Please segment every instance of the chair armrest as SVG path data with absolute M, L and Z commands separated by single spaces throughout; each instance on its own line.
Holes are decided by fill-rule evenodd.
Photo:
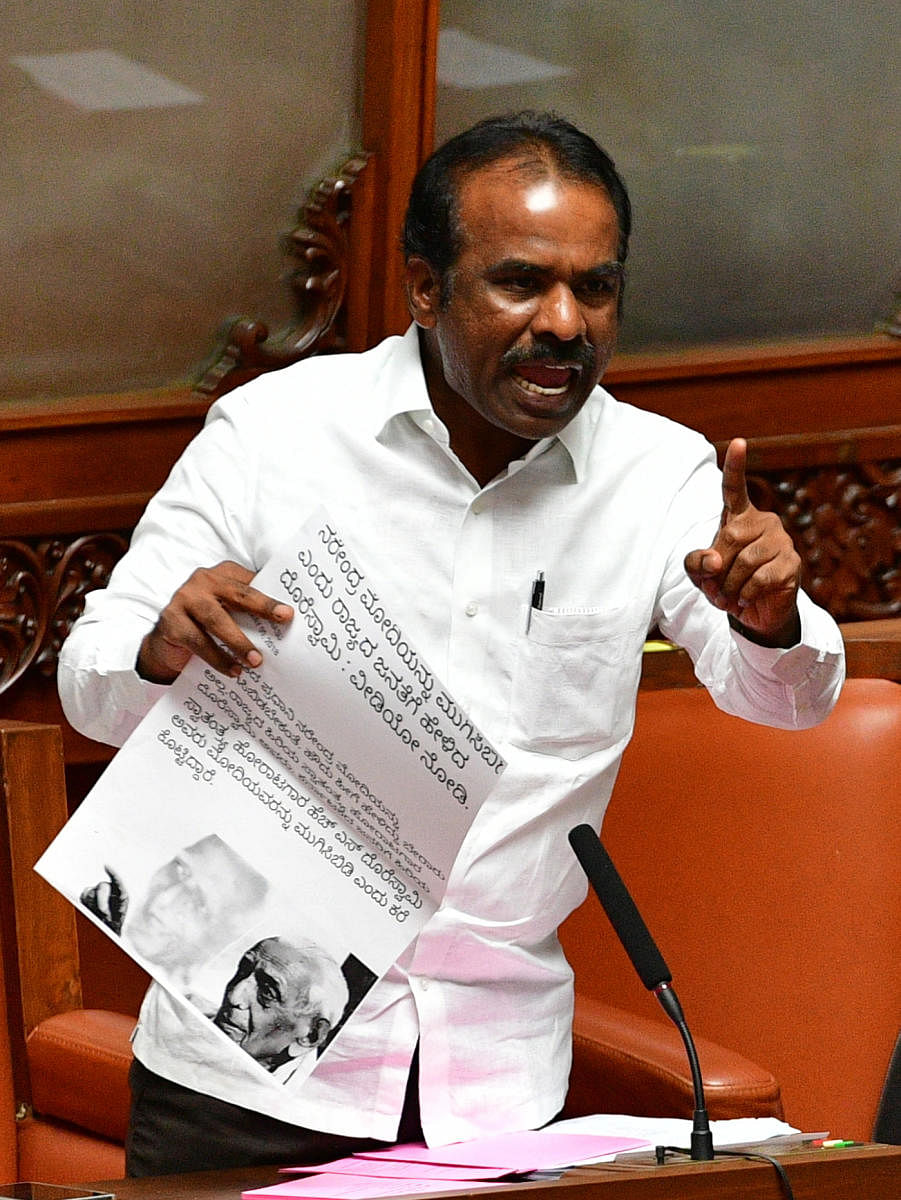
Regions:
M 135 1017 L 102 1010 L 75 1010 L 46 1018 L 29 1035 L 26 1049 L 30 1074 L 32 1102 L 35 1113 L 66 1122 L 76 1127 L 120 1142 L 124 1141 L 129 1117 L 130 1099 L 128 1072 L 132 1060 L 131 1035 L 136 1023 Z
M 573 1031 L 573 1064 L 564 1115 L 573 1116 L 602 1112 L 691 1118 L 694 1107 L 693 1085 L 687 1056 L 679 1031 L 669 1022 L 645 1018 L 604 1003 L 576 995 Z M 760 1116 L 784 1117 L 779 1085 L 773 1074 L 742 1056 L 703 1038 L 695 1039 L 704 1083 L 707 1108 L 711 1119 Z

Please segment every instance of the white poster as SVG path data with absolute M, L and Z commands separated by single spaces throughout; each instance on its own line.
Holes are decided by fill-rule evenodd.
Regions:
M 136 730 L 36 867 L 45 878 L 120 943 L 153 976 L 204 1014 L 235 1054 L 249 1054 L 261 1076 L 281 1084 L 305 1078 L 364 996 L 438 907 L 460 843 L 505 763 L 453 701 L 383 605 L 341 534 L 321 512 L 259 572 L 254 586 L 296 609 L 288 627 L 252 620 L 247 627 L 265 655 L 263 667 L 229 679 L 195 658 Z

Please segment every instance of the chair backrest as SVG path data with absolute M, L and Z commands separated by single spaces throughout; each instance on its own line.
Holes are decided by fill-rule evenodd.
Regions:
M 8 1011 L 14 1049 L 47 1016 L 81 1007 L 82 1002 L 75 914 L 72 906 L 33 871 L 32 866 L 67 819 L 62 739 L 58 727 L 28 722 L 0 721 L 0 797 L 4 814 L 0 826 L 0 848 L 3 858 L 3 940 L 13 958 L 9 978 L 15 981 Z
M 0 1180 L 9 1181 L 18 1179 L 15 1113 L 15 1095 L 9 1034 L 8 1030 L 5 976 L 2 953 L 0 955 Z
M 877 1105 L 901 1019 L 901 685 L 884 680 L 851 679 L 828 721 L 811 731 L 787 732 L 754 725 L 720 713 L 702 689 L 649 691 L 640 695 L 636 727 L 601 835 L 664 954 L 693 1031 L 736 1050 L 773 1071 L 781 1085 L 787 1120 L 805 1128 L 864 1140 L 872 1135 Z M 655 1004 L 642 987 L 592 895 L 563 928 L 562 936 L 584 962 L 587 943 L 595 942 L 597 970 L 579 979 L 580 990 L 646 1015 Z
M 114 1178 L 124 1171 L 123 1143 L 129 1105 L 127 1077 L 131 1059 L 130 1036 L 135 1020 L 118 1002 L 124 993 L 120 981 L 133 963 L 101 933 L 96 944 L 103 952 L 99 961 L 81 956 L 79 933 L 97 931 L 33 870 L 33 865 L 68 818 L 61 735 L 58 726 L 0 720 L 0 893 L 7 1003 L 0 1029 L 0 1112 L 9 1114 L 11 1148 L 6 1147 L 7 1128 L 0 1115 L 0 1170 L 9 1178 L 36 1178 L 49 1183 L 81 1178 Z M 82 967 L 96 978 L 92 989 L 82 988 Z M 82 1001 L 93 996 L 94 1011 L 85 1011 Z M 23 1120 L 13 1120 L 14 1106 L 23 1112 Z
M 68 819 L 61 729 L 55 725 L 0 719 L 0 899 L 2 903 L 2 938 L 6 951 L 8 1016 L 17 1100 L 30 1101 L 29 1072 L 24 1057 L 25 1039 L 45 1018 L 83 1008 L 86 994 L 90 1006 L 128 1013 L 138 1011 L 132 993 L 139 994 L 147 978 L 120 949 L 75 911 L 70 903 L 33 871 L 34 864 Z M 92 976 L 89 986 L 82 988 L 82 967 Z M 82 944 L 88 946 L 88 958 L 82 955 Z

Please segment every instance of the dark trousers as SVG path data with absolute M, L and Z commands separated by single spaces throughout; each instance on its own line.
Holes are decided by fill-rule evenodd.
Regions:
M 129 1077 L 132 1094 L 130 1121 L 126 1144 L 126 1168 L 128 1176 L 150 1176 L 255 1165 L 285 1166 L 321 1162 L 362 1150 L 382 1147 L 389 1143 L 322 1132 L 292 1125 L 197 1092 L 160 1077 L 134 1059 Z M 418 1099 L 418 1051 L 412 1062 L 397 1139 L 400 1143 L 422 1140 Z

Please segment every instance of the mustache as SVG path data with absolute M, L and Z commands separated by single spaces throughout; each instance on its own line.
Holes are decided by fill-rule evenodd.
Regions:
M 566 367 L 575 367 L 587 370 L 593 368 L 597 360 L 597 355 L 594 347 L 584 342 L 575 344 L 539 342 L 531 346 L 513 346 L 501 357 L 501 365 L 506 368 L 529 364 L 545 363 Z

